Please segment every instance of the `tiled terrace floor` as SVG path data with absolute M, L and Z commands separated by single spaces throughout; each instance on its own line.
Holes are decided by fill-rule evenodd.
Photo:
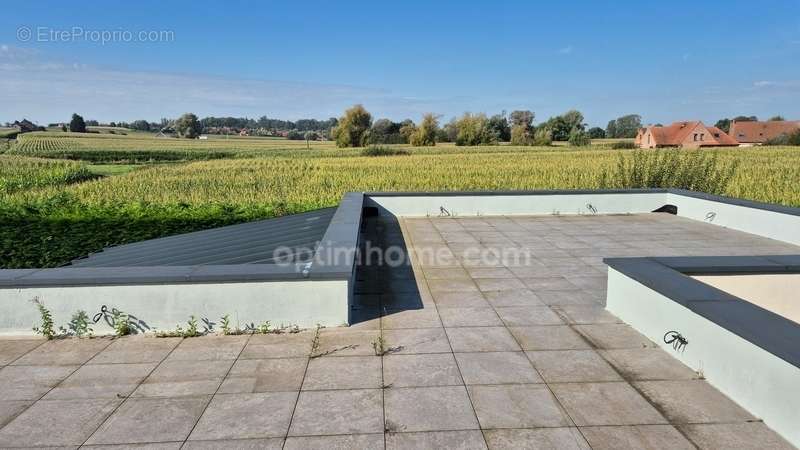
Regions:
M 149 337 L 79 340 L 0 340 L 0 446 L 94 446 L 144 444 L 150 448 L 545 448 L 573 449 L 682 448 L 792 448 L 771 430 L 638 333 L 603 310 L 605 279 L 604 256 L 722 255 L 800 253 L 797 247 L 663 214 L 627 216 L 486 217 L 457 219 L 405 219 L 401 224 L 370 221 L 364 236 L 384 246 L 405 246 L 419 254 L 412 267 L 363 267 L 358 273 L 358 303 L 353 309 L 360 322 L 348 329 L 323 329 L 315 346 L 314 330 L 293 334 L 160 339 Z M 507 248 L 529 250 L 532 260 L 476 260 L 475 248 L 498 254 Z M 383 339 L 385 355 L 376 356 L 372 345 Z M 436 261 L 421 258 L 429 249 L 440 250 Z

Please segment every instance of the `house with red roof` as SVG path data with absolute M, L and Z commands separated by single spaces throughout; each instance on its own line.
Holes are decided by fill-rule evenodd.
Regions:
M 749 145 L 761 144 L 781 136 L 791 134 L 800 130 L 800 121 L 768 121 L 764 122 L 756 121 L 732 121 L 730 127 L 730 136 L 742 144 L 751 144 Z
M 682 121 L 675 122 L 668 126 L 649 126 L 640 129 L 635 139 L 636 146 L 640 148 L 653 148 L 668 147 L 691 148 L 727 146 L 738 146 L 739 142 L 718 128 L 711 126 L 706 126 L 700 121 Z

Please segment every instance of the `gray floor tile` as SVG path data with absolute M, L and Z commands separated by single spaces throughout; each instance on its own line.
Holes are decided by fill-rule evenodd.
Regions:
M 476 430 L 465 430 L 463 431 L 446 431 L 424 432 L 400 433 L 388 433 L 386 436 L 386 450 L 438 449 L 481 450 L 487 449 L 484 438 L 480 431 Z
M 185 398 L 148 398 L 128 399 L 100 426 L 87 442 L 89 444 L 118 444 L 177 441 L 186 439 L 208 403 L 209 396 Z
M 409 355 L 397 354 L 385 356 L 383 360 L 383 381 L 385 385 L 392 387 L 413 387 L 455 385 L 463 384 L 455 359 L 451 353 L 442 353 L 438 354 L 417 354 Z
M 4 446 L 14 447 L 31 446 L 49 447 L 64 446 L 77 446 L 83 443 L 118 405 L 123 400 L 115 399 L 85 399 L 81 400 L 65 400 L 39 401 L 20 414 L 0 430 L 0 442 Z
M 585 349 L 591 348 L 584 338 L 567 326 L 527 326 L 525 327 L 509 327 L 509 330 L 519 342 L 521 346 L 524 350 L 562 350 Z
M 168 356 L 168 360 L 177 361 L 198 361 L 231 360 L 236 359 L 239 355 L 250 337 L 246 335 L 239 335 L 237 336 L 206 336 L 184 339 L 179 344 Z
M 236 361 L 219 389 L 219 393 L 247 393 L 300 390 L 308 358 L 282 358 L 280 359 L 240 359 Z
M 568 450 L 590 450 L 589 446 L 577 428 L 557 427 L 555 428 L 520 429 L 505 429 L 485 430 L 484 434 L 490 449 L 537 449 Z
M 460 267 L 454 268 L 428 268 L 424 269 L 424 277 L 429 280 L 442 279 L 469 279 L 470 277 L 466 270 Z
M 669 420 L 673 423 L 691 423 L 732 422 L 753 420 L 756 418 L 739 406 L 704 380 L 675 380 L 671 381 L 642 381 L 634 383 L 637 388 L 654 403 L 658 405 Z
M 438 313 L 435 307 L 426 307 L 419 309 L 395 310 L 387 310 L 382 319 L 382 329 L 388 329 L 425 328 L 434 328 L 442 326 Z
M 622 381 L 622 379 L 614 369 L 594 350 L 556 350 L 554 351 L 528 351 L 527 355 L 544 380 L 549 383 L 556 382 L 581 382 Z
M 219 394 L 214 396 L 189 437 L 189 440 L 212 440 L 281 437 L 285 436 L 288 429 L 297 397 L 297 392 L 271 392 L 267 393 L 231 394 Z
M 540 376 L 522 352 L 480 352 L 478 353 L 459 353 L 455 354 L 464 381 L 467 385 L 480 384 L 533 383 L 539 383 L 543 382 Z
M 542 384 L 527 384 L 529 385 L 468 386 L 471 399 L 482 429 L 501 428 L 524 428 L 569 426 L 570 422 L 546 386 Z
M 511 307 L 502 307 L 496 308 L 497 313 L 507 326 L 557 325 L 564 325 L 563 320 L 548 307 L 544 306 L 515 306 Z
M 537 277 L 523 278 L 522 281 L 527 287 L 535 292 L 550 291 L 575 290 L 579 289 L 578 287 L 569 282 L 566 278 L 559 276 L 551 276 L 549 277 Z
M 87 364 L 107 364 L 126 363 L 130 364 L 151 363 L 157 363 L 164 359 L 182 340 L 182 338 L 159 338 L 140 336 L 129 336 L 116 339 L 112 343 L 88 362 Z
M 599 305 L 560 305 L 552 308 L 563 317 L 568 324 L 589 324 L 612 323 L 621 323 L 622 321 L 617 317 L 610 313 L 603 307 Z
M 292 437 L 287 438 L 284 450 L 349 450 L 353 449 L 368 450 L 380 450 L 384 448 L 384 437 L 382 433 L 380 434 L 357 434 L 334 436 L 314 436 Z
M 513 278 L 517 278 L 509 269 L 502 267 L 498 268 L 472 268 L 468 270 L 469 276 L 474 279 L 481 279 L 486 278 L 490 279 Z
M 44 339 L 4 339 L 0 341 L 0 366 L 6 365 L 45 342 Z
M 0 400 L 0 429 L 33 403 L 33 401 L 10 401 Z
M 225 440 L 201 441 L 188 441 L 184 444 L 180 442 L 179 447 L 184 450 L 214 450 L 218 449 L 255 450 L 279 450 L 283 448 L 284 438 L 265 438 L 263 439 L 247 439 Z M 184 445 L 181 448 L 180 444 Z
M 467 392 L 463 386 L 440 387 L 392 388 L 385 391 L 385 403 L 386 425 L 387 431 L 396 432 L 478 429 L 478 423 L 473 412 Z
M 680 425 L 681 430 L 702 450 L 714 450 L 718 449 L 735 450 L 766 449 L 775 450 L 789 450 L 795 448 L 761 422 L 748 422 L 750 423 Z
M 487 326 L 502 326 L 503 323 L 493 308 L 440 308 L 439 313 L 442 323 L 447 327 L 464 327 Z
M 80 366 L 6 366 L 0 370 L 0 400 L 37 400 L 76 370 Z
M 527 289 L 513 289 L 515 290 L 496 291 L 484 293 L 484 296 L 489 303 L 494 307 L 525 306 L 545 306 L 531 290 Z
M 174 361 L 166 360 L 157 367 L 153 372 L 133 393 L 132 397 L 171 397 L 209 395 L 216 392 L 234 362 L 233 360 L 187 361 L 180 360 Z
M 253 335 L 241 353 L 239 359 L 258 359 L 277 358 L 300 357 L 307 357 L 310 353 L 312 340 L 314 335 L 314 331 L 306 331 L 298 333 L 290 333 L 259 335 Z
M 623 382 L 613 383 L 584 383 L 550 384 L 551 388 L 577 426 L 598 425 L 618 425 L 663 424 L 668 422 L 650 404 L 629 385 Z
M 307 391 L 301 391 L 289 431 L 289 436 L 355 434 L 381 433 L 384 429 L 382 406 L 382 391 L 378 389 L 363 390 Z
M 324 329 L 320 331 L 319 348 L 315 355 L 323 355 L 323 357 L 356 356 L 369 356 L 375 354 L 372 343 L 376 342 L 380 334 L 380 330 L 362 330 L 340 329 L 333 328 L 329 329 Z
M 333 358 L 323 357 L 311 359 L 308 366 L 302 388 L 304 390 L 351 389 L 382 388 L 381 358 L 377 356 L 352 356 Z
M 444 292 L 433 292 L 432 295 L 435 303 L 439 308 L 452 307 L 460 308 L 471 307 L 490 307 L 483 294 L 477 291 L 473 292 L 454 292 L 446 291 Z
M 581 431 L 594 450 L 624 450 L 657 449 L 691 450 L 696 447 L 689 441 L 676 429 L 670 425 L 639 425 L 637 426 L 614 426 L 592 427 L 582 427 Z
M 495 291 L 501 291 L 523 289 L 527 287 L 522 282 L 515 278 L 479 278 L 474 280 L 480 290 L 484 292 Z
M 446 328 L 447 335 L 454 352 L 458 352 L 462 353 L 467 352 L 496 351 L 519 351 L 520 347 L 505 327 L 463 327 L 461 328 Z
M 428 287 L 432 293 L 443 292 L 477 292 L 478 289 L 474 282 L 470 279 L 436 279 L 427 281 Z
M 69 338 L 48 341 L 13 362 L 13 365 L 80 365 L 89 360 L 106 347 L 112 342 L 110 338 L 98 338 L 86 339 Z
M 629 349 L 600 350 L 600 354 L 604 356 L 626 379 L 633 380 L 676 380 L 695 379 L 699 378 L 699 374 L 683 364 L 660 348 L 637 348 Z
M 385 348 L 390 349 L 389 353 L 396 354 L 414 354 L 450 352 L 450 347 L 444 329 L 440 328 L 430 328 L 428 329 L 384 330 L 383 337 L 385 344 Z
M 593 324 L 591 325 L 581 325 L 575 326 L 575 329 L 582 334 L 596 346 L 601 349 L 640 348 L 655 347 L 655 344 L 627 324 Z
M 118 364 L 84 365 L 76 371 L 45 395 L 44 399 L 49 400 L 63 399 L 112 398 L 128 397 L 136 388 L 150 373 L 155 367 L 157 363 L 148 363 L 146 364 Z

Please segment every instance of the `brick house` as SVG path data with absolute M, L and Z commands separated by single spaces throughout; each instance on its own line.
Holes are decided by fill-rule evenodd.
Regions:
M 776 138 L 784 134 L 790 134 L 800 129 L 800 121 L 769 121 L 765 122 L 753 121 L 733 121 L 730 126 L 730 136 L 743 144 L 762 144 L 771 139 Z
M 705 126 L 701 121 L 680 121 L 667 126 L 650 126 L 642 128 L 638 131 L 635 141 L 636 146 L 640 148 L 650 148 L 669 147 L 692 148 L 719 146 L 739 146 L 738 142 L 720 129 L 712 126 Z

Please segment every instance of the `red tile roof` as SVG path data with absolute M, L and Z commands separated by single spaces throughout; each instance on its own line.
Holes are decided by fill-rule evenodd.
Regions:
M 783 134 L 788 134 L 800 129 L 800 121 L 770 121 L 766 122 L 746 121 L 733 121 L 730 127 L 730 136 L 739 142 L 750 143 L 762 143 L 779 136 Z
M 738 141 L 717 127 L 710 126 L 706 128 L 712 133 L 712 137 L 717 141 L 719 145 L 738 145 L 739 143 Z

